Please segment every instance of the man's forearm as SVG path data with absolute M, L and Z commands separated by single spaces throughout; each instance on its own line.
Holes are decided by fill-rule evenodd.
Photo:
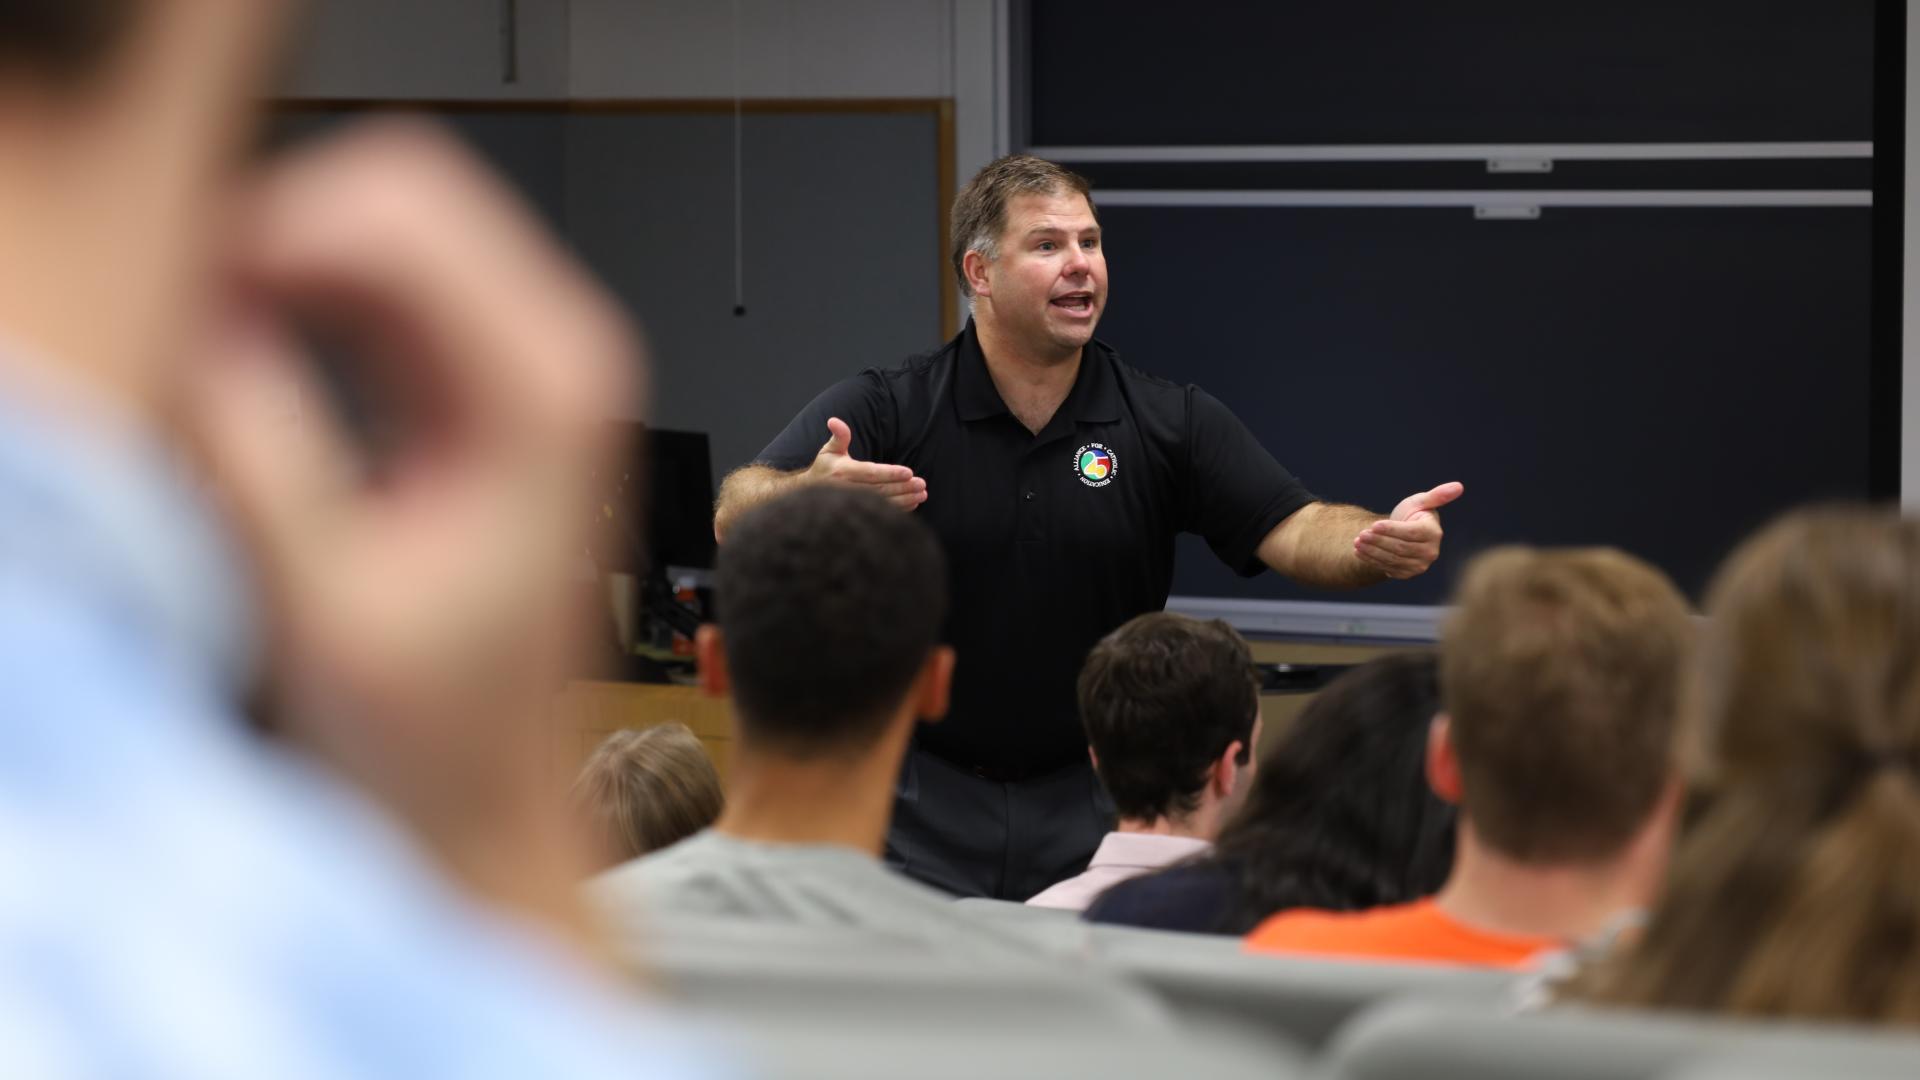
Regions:
M 1258 548 L 1258 555 L 1265 564 L 1277 572 L 1301 584 L 1324 589 L 1353 589 L 1380 583 L 1388 578 L 1380 569 L 1360 559 L 1353 546 L 1362 531 L 1385 516 L 1359 506 L 1329 503 L 1312 503 L 1287 518 L 1268 535 Z
M 716 539 L 723 541 L 729 526 L 742 514 L 802 482 L 809 472 L 806 468 L 790 472 L 763 465 L 751 464 L 735 470 L 723 480 L 716 501 L 714 527 Z

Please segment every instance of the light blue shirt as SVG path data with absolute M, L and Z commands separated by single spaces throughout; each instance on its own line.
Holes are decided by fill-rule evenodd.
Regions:
M 310 1077 L 679 1077 L 715 1075 L 702 1050 L 688 1048 L 550 941 L 467 900 L 433 874 L 399 831 L 351 790 L 246 732 L 231 702 L 251 662 L 249 612 L 240 562 L 157 446 L 84 431 L 0 397 L 0 1077 L 173 1077 L 293 1080 Z

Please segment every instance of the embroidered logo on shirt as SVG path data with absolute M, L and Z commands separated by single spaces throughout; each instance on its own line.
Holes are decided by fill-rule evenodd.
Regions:
M 1111 483 L 1117 470 L 1117 461 L 1111 450 L 1099 443 L 1092 443 L 1081 447 L 1076 453 L 1074 463 L 1074 474 L 1089 487 L 1104 487 Z

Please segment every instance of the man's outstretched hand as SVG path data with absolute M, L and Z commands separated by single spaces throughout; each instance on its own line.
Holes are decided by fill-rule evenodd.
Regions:
M 1465 491 L 1461 482 L 1449 482 L 1402 500 L 1387 519 L 1377 521 L 1360 532 L 1353 543 L 1356 557 L 1389 578 L 1399 580 L 1415 577 L 1429 569 L 1439 556 L 1443 534 L 1438 509 L 1459 498 Z
M 865 488 L 888 499 L 892 504 L 905 510 L 913 510 L 928 498 L 925 479 L 915 476 L 909 466 L 858 461 L 850 453 L 852 434 L 849 425 L 836 417 L 828 420 L 829 438 L 818 453 L 809 471 L 810 477 L 817 480 Z

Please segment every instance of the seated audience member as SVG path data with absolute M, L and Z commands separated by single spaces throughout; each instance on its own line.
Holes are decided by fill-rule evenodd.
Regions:
M 1677 849 L 1665 890 L 1640 938 L 1613 951 L 1572 984 L 1570 996 L 1599 1002 L 1767 1017 L 1920 1024 L 1920 662 L 1920 524 L 1875 511 L 1831 509 L 1790 515 L 1737 549 L 1709 592 L 1709 619 L 1690 703 L 1700 744 L 1689 762 L 1696 809 Z
M 667 847 L 711 825 L 722 810 L 723 798 L 718 774 L 700 741 L 685 724 L 671 723 L 641 730 L 618 730 L 603 740 L 586 762 L 574 788 L 574 799 L 612 866 Z
M 1019 945 L 956 909 L 946 895 L 892 873 L 880 860 L 903 755 L 915 725 L 944 714 L 955 655 L 937 640 L 946 609 L 944 558 L 925 523 L 867 492 L 819 484 L 802 487 L 745 513 L 731 526 L 716 569 L 717 625 L 702 626 L 696 642 L 704 686 L 713 694 L 733 693 L 736 733 L 727 804 L 714 827 L 674 846 L 609 871 L 590 886 L 595 897 L 612 915 L 730 917 L 761 921 L 851 926 L 956 951 Z
M 1079 911 L 1108 886 L 1208 850 L 1223 821 L 1243 800 L 1254 775 L 1254 746 L 1260 731 L 1258 688 L 1248 647 L 1224 621 L 1203 622 L 1172 613 L 1157 612 L 1136 617 L 1109 634 L 1092 649 L 1078 679 L 1078 704 L 1095 769 L 1120 815 L 1115 830 L 1104 837 L 1085 872 L 1040 892 L 1028 904 Z
M 1443 889 L 1432 899 L 1362 912 L 1286 911 L 1269 918 L 1248 938 L 1252 949 L 1503 967 L 1528 967 L 1539 954 L 1574 947 L 1608 933 L 1651 901 L 1661 879 L 1679 798 L 1674 766 L 1678 686 L 1693 631 L 1684 601 L 1658 570 L 1611 549 L 1548 551 L 1515 547 L 1476 558 L 1466 573 L 1441 641 L 1442 714 L 1434 720 L 1427 771 L 1435 792 L 1460 806 L 1455 865 Z
M 270 163 L 243 160 L 294 5 L 275 0 L 32 0 L 0 3 L 0 698 L 0 831 L 6 850 L 5 916 L 0 918 L 0 1077 L 614 1077 L 712 1074 L 626 1002 L 577 892 L 588 854 L 545 757 L 556 656 L 576 633 L 566 615 L 567 570 L 595 503 L 584 479 L 612 453 L 594 434 L 601 409 L 637 400 L 635 350 L 619 311 L 499 184 L 432 128 L 389 122 L 334 136 Z M 375 469 L 334 415 L 295 327 L 318 324 L 377 364 L 394 427 L 416 436 L 384 445 Z M 243 699 L 265 705 L 274 723 L 250 724 Z
M 1423 772 L 1428 731 L 1439 704 L 1434 655 L 1412 652 L 1386 656 L 1356 667 L 1323 688 L 1291 724 L 1262 765 L 1243 806 L 1225 823 L 1212 853 L 1112 887 L 1091 905 L 1088 920 L 1179 931 L 1243 935 L 1274 911 L 1299 907 L 1352 911 L 1430 896 L 1446 879 L 1453 853 L 1454 810 L 1432 793 Z

